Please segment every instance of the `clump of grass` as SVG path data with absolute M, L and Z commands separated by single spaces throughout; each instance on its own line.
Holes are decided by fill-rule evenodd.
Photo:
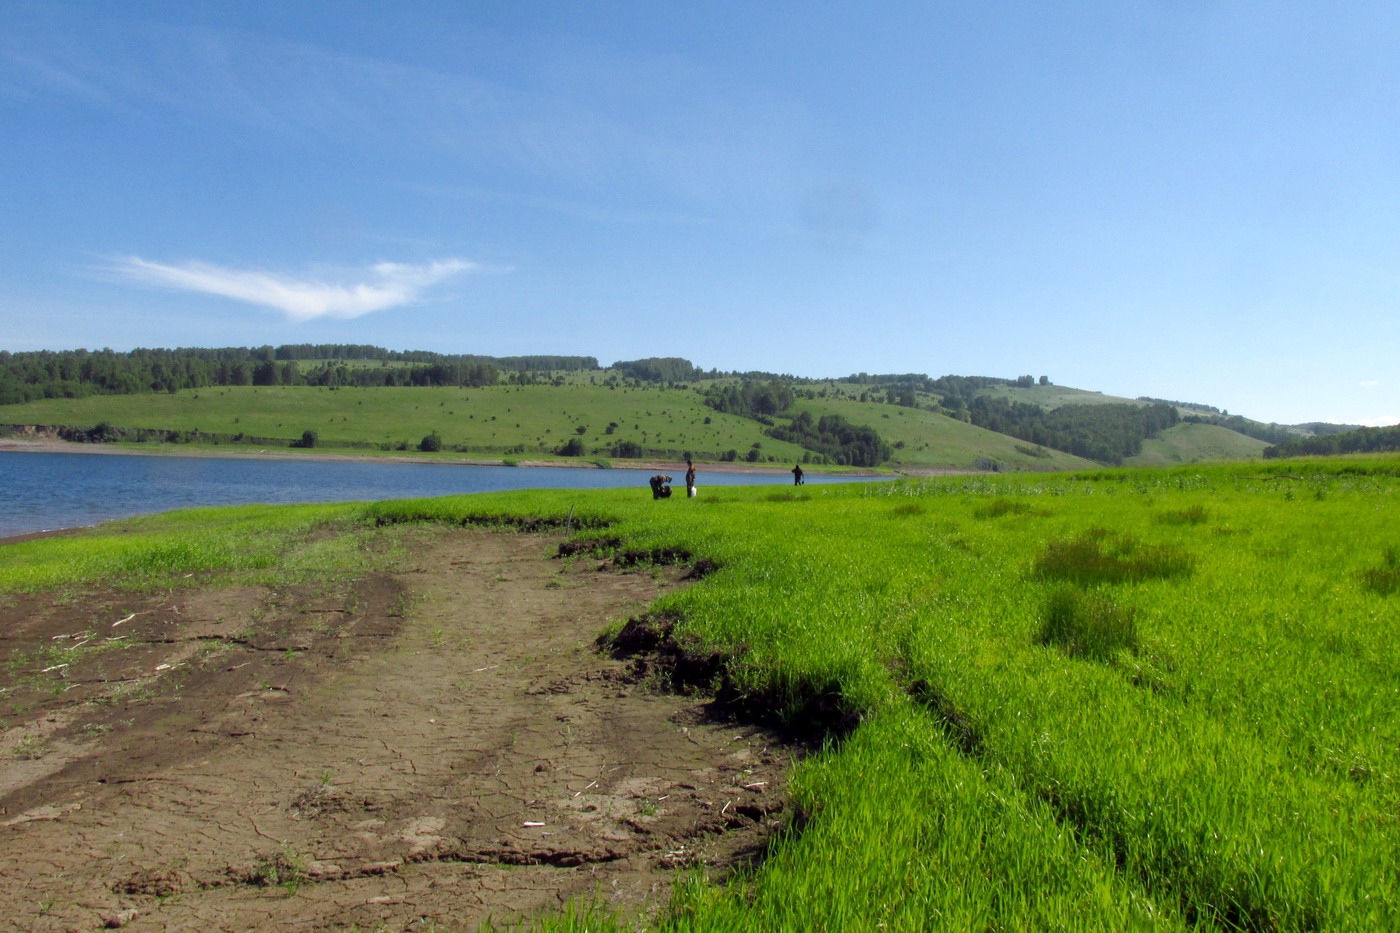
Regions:
M 1194 571 L 1195 559 L 1187 551 L 1171 546 L 1142 544 L 1129 535 L 1112 535 L 1104 529 L 1091 529 L 1069 539 L 1049 542 L 1035 562 L 1033 573 L 1040 578 L 1062 580 L 1082 585 L 1129 582 L 1186 575 Z
M 1186 508 L 1164 512 L 1156 516 L 1155 520 L 1158 524 L 1169 525 L 1198 525 L 1207 521 L 1209 516 L 1207 510 L 1202 506 L 1198 504 Z
M 1025 514 L 1031 512 L 1032 508 L 1028 503 L 1014 499 L 998 498 L 993 500 L 988 504 L 977 509 L 974 513 L 977 518 L 995 518 L 1010 514 Z
M 925 514 L 926 510 L 924 506 L 917 502 L 908 502 L 897 506 L 890 510 L 891 517 L 910 516 Z
M 1362 582 L 1365 587 L 1379 594 L 1388 596 L 1400 590 L 1400 547 L 1391 547 L 1385 548 L 1382 566 L 1364 571 L 1361 575 Z
M 1111 660 L 1123 650 L 1133 651 L 1139 646 L 1133 610 L 1119 606 L 1102 594 L 1062 588 L 1052 593 L 1047 601 L 1038 638 L 1039 644 L 1057 647 L 1071 656 L 1103 661 Z
M 248 884 L 259 887 L 281 887 L 288 897 L 294 896 L 301 885 L 307 879 L 306 860 L 285 843 L 280 851 L 262 856 L 242 880 Z

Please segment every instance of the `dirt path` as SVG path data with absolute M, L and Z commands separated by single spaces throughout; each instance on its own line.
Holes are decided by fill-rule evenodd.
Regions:
M 0 880 L 0 921 L 27 930 L 418 929 L 424 920 L 467 930 L 489 917 L 508 922 L 589 894 L 642 916 L 665 904 L 677 866 L 704 865 L 716 870 L 758 851 L 779 817 L 788 755 L 759 729 L 720 722 L 697 700 L 655 693 L 633 676 L 629 664 L 597 655 L 591 641 L 607 621 L 636 613 L 674 582 L 676 574 L 600 572 L 596 558 L 552 559 L 559 539 L 477 530 L 417 532 L 407 568 L 361 580 L 339 592 L 195 591 L 164 597 L 92 596 L 68 605 L 29 597 L 0 602 Z

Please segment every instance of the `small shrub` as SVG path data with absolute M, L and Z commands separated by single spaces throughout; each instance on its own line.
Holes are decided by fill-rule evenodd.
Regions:
M 1133 612 L 1117 605 L 1102 594 L 1063 588 L 1053 592 L 1047 602 L 1038 639 L 1040 644 L 1057 647 L 1071 656 L 1103 661 L 1111 659 L 1121 651 L 1134 651 L 1139 646 Z
M 1092 529 L 1071 539 L 1049 542 L 1034 566 L 1033 575 L 1045 579 L 1057 579 L 1082 585 L 1129 582 L 1186 575 L 1194 571 L 1194 557 L 1181 549 L 1170 546 L 1143 545 L 1128 535 L 1114 536 L 1102 529 Z
M 990 518 L 999 517 L 1009 514 L 1024 514 L 1031 511 L 1031 506 L 1023 501 L 1001 498 L 996 498 L 986 505 L 975 510 L 974 514 L 980 518 Z
M 439 452 L 442 448 L 442 440 L 436 431 L 434 431 L 422 439 L 418 445 L 420 450 L 426 452 Z
M 1382 567 L 1365 570 L 1361 575 L 1362 585 L 1378 594 L 1388 596 L 1400 590 L 1400 548 L 1391 547 L 1384 550 Z
M 974 469 L 985 472 L 1002 472 L 1005 468 L 1005 464 L 996 458 L 980 455 L 975 458 L 974 463 Z

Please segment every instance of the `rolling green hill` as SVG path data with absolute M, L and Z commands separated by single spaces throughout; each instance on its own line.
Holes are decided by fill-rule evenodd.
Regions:
M 1033 386 L 1000 385 L 981 389 L 977 394 L 1008 399 L 1012 401 L 1038 405 L 1044 408 L 1052 409 L 1071 404 L 1131 404 L 1140 406 L 1147 403 L 1134 399 L 1108 395 L 1100 392 L 1055 385 Z
M 815 417 L 836 413 L 855 423 L 871 425 L 889 443 L 896 446 L 892 462 L 904 467 L 924 469 L 963 469 L 981 464 L 984 468 L 994 463 L 1011 470 L 1055 470 L 1087 468 L 1094 463 L 1070 454 L 1033 445 L 925 409 L 907 408 L 880 403 L 854 401 L 846 398 L 800 399 L 794 406 L 794 411 L 809 411 Z
M 702 461 L 872 463 L 888 455 L 881 465 L 903 470 L 1062 470 L 1093 465 L 1065 449 L 1113 462 L 1138 450 L 1113 441 L 1131 418 L 1092 406 L 1129 405 L 1141 410 L 1148 403 L 1065 386 L 1020 384 L 992 378 L 878 374 L 819 380 L 751 373 L 703 373 L 683 359 L 641 360 L 602 370 L 592 358 L 518 358 L 575 367 L 561 370 L 496 369 L 508 360 L 489 358 L 467 374 L 463 361 L 415 351 L 371 359 L 297 355 L 292 348 L 215 351 L 148 351 L 149 360 L 139 354 L 27 354 L 8 359 L 9 396 L 35 399 L 0 405 L 0 424 L 61 426 L 72 439 L 251 445 L 261 448 L 308 446 L 364 452 L 414 452 L 431 436 L 440 456 L 619 459 L 677 459 L 689 452 Z M 1148 439 L 1130 463 L 1148 465 L 1255 456 L 1263 444 L 1247 437 L 1257 424 L 1234 416 L 1227 425 L 1180 425 Z M 790 432 L 783 441 L 769 434 L 803 412 L 815 421 L 831 416 L 880 435 L 868 458 Z M 398 372 L 389 385 L 353 385 L 355 371 Z M 224 381 L 232 367 L 248 369 L 257 384 Z M 1063 413 L 1043 420 L 1008 403 Z M 240 353 L 261 359 L 229 363 L 220 356 Z M 755 391 L 766 401 L 751 403 L 740 397 Z M 981 404 L 983 399 L 999 400 L 991 411 Z M 158 389 L 122 389 L 129 383 Z
M 308 430 L 318 433 L 320 447 L 367 445 L 384 450 L 415 449 L 426 435 L 437 431 L 445 448 L 461 453 L 547 455 L 573 437 L 580 437 L 589 455 L 604 455 L 621 441 L 677 456 L 688 449 L 710 460 L 735 449 L 741 458 L 758 442 L 765 458 L 802 459 L 803 448 L 764 436 L 758 422 L 706 408 L 696 392 L 643 386 L 634 388 L 583 385 L 547 386 L 428 388 L 221 387 L 154 395 L 92 396 L 82 399 L 52 399 L 0 407 L 0 423 L 93 425 L 105 421 L 117 426 L 276 439 L 289 444 Z
M 1144 441 L 1142 453 L 1124 462 L 1129 466 L 1165 466 L 1180 463 L 1245 459 L 1259 456 L 1268 444 L 1223 427 L 1207 424 L 1181 423 L 1163 431 L 1156 437 Z

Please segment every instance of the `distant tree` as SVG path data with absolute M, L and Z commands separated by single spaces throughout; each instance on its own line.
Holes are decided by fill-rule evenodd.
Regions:
M 558 455 L 563 456 L 575 457 L 584 455 L 586 451 L 585 447 L 580 437 L 576 436 L 571 438 L 563 445 L 555 451 Z
M 635 378 L 650 382 L 678 382 L 692 380 L 700 377 L 702 373 L 687 359 L 673 358 L 650 358 L 632 361 L 617 361 L 611 367 Z
M 420 450 L 426 452 L 439 452 L 442 448 L 442 440 L 439 434 L 435 430 L 421 440 L 419 446 Z
M 889 459 L 893 450 L 873 428 L 851 424 L 839 415 L 825 415 L 815 421 L 809 412 L 804 411 L 795 416 L 789 425 L 772 427 L 765 432 L 770 436 L 797 444 L 828 457 L 843 465 L 864 466 L 875 466 Z
M 319 439 L 318 433 L 312 429 L 304 431 L 300 440 L 292 442 L 291 447 L 310 449 L 316 447 Z
M 1354 431 L 1322 435 L 1306 438 L 1296 438 L 1265 449 L 1262 456 L 1270 458 L 1310 455 L 1324 455 L 1350 453 L 1380 453 L 1400 450 L 1400 425 L 1386 427 L 1363 427 Z

